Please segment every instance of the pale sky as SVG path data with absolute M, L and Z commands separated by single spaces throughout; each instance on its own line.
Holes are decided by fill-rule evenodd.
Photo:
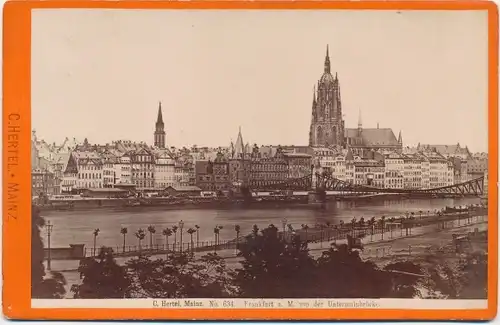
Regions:
M 168 146 L 225 146 L 235 140 L 240 125 L 245 142 L 261 144 L 304 145 L 308 143 L 313 87 L 322 75 L 326 47 L 329 43 L 332 73 L 338 72 L 346 127 L 356 127 L 360 109 L 364 127 L 391 127 L 396 135 L 401 129 L 405 146 L 419 143 L 468 145 L 472 151 L 487 151 L 487 11 L 298 11 L 90 10 L 34 10 L 32 17 L 32 125 L 38 136 L 49 142 L 60 142 L 66 137 L 87 138 L 92 143 L 104 143 L 120 139 L 152 143 L 158 103 L 162 102 Z

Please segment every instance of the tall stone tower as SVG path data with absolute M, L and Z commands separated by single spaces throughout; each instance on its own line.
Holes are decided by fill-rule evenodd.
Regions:
M 161 102 L 159 102 L 158 113 L 157 120 L 155 125 L 154 140 L 154 146 L 160 148 L 165 148 L 165 142 L 166 134 L 164 130 L 164 124 L 162 116 L 162 111 Z
M 318 82 L 317 89 L 315 88 L 313 92 L 312 115 L 309 137 L 309 146 L 317 147 L 320 146 L 344 146 L 345 139 L 344 132 L 344 122 L 342 116 L 342 111 L 340 89 L 339 81 L 336 73 L 334 78 L 331 72 L 331 67 L 329 55 L 329 50 L 327 45 L 323 74 Z

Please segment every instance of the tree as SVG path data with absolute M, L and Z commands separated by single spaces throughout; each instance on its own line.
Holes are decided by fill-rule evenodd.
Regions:
M 195 225 L 196 232 L 197 236 L 196 234 L 197 240 L 197 245 L 195 246 L 199 247 L 199 231 L 200 227 L 199 225 Z
M 78 271 L 82 280 L 82 284 L 72 286 L 71 290 L 74 294 L 74 298 L 126 298 L 130 297 L 130 280 L 124 267 L 117 264 L 113 257 L 112 249 L 104 247 L 102 247 L 98 256 L 86 258 L 80 261 Z
M 155 234 L 156 230 L 154 226 L 150 225 L 149 225 L 147 229 L 147 230 L 150 234 L 150 243 L 149 247 L 151 251 L 153 248 L 153 235 Z
M 351 234 L 354 238 L 355 236 L 355 229 L 357 221 L 357 220 L 354 216 L 353 219 L 351 221 Z
M 172 235 L 172 230 L 170 228 L 166 228 L 164 229 L 163 229 L 162 233 L 165 237 L 166 245 L 166 251 L 168 252 L 169 245 L 168 242 L 168 237 Z
M 417 284 L 421 278 L 423 270 L 420 266 L 408 261 L 401 262 L 397 262 L 389 264 L 384 267 L 384 270 L 393 274 L 392 280 L 392 289 L 391 298 L 412 298 L 421 296 L 419 292 L 416 287 Z
M 302 224 L 301 227 L 305 232 L 305 240 L 307 243 L 308 239 L 308 232 L 309 226 L 306 224 Z
M 93 256 L 97 255 L 96 254 L 96 240 L 98 235 L 100 231 L 99 227 L 98 229 L 97 227 L 95 230 L 94 228 L 93 235 Z
M 332 227 L 332 225 L 330 221 L 327 221 L 325 224 L 327 231 L 327 240 L 330 241 L 330 230 Z
M 193 234 L 197 231 L 193 228 L 189 228 L 187 231 L 187 232 L 190 236 L 191 250 L 192 251 L 194 251 L 194 249 Z
M 126 227 L 122 227 L 120 231 L 120 232 L 123 236 L 123 253 L 125 253 L 126 240 L 126 236 L 128 232 L 128 229 Z
M 218 236 L 220 232 L 220 230 L 218 226 L 215 226 L 213 232 L 214 230 L 214 249 L 215 253 L 217 251 L 218 241 Z
M 370 241 L 373 241 L 373 237 L 374 231 L 375 222 L 376 222 L 374 217 L 372 217 L 368 222 L 368 224 L 370 228 Z
M 177 234 L 178 226 L 174 225 L 173 227 L 172 225 L 172 231 L 174 235 L 174 241 L 173 250 L 176 251 L 177 240 L 176 242 Z
M 143 239 L 144 239 L 146 235 L 143 229 L 141 228 L 139 228 L 137 232 L 136 231 L 135 235 L 138 240 L 138 243 L 139 251 L 141 251 L 141 243 Z
M 384 240 L 385 224 L 385 218 L 387 217 L 383 216 L 382 216 L 380 220 L 379 218 L 380 229 L 381 227 L 381 239 Z
M 231 280 L 233 276 L 232 271 L 227 269 L 224 259 L 214 254 L 203 255 L 200 261 L 196 261 L 193 254 L 179 253 L 181 254 L 169 254 L 166 259 L 151 259 L 148 257 L 141 256 L 127 262 L 127 267 L 131 276 L 132 282 L 131 291 L 133 297 L 140 298 L 187 298 L 191 297 L 202 298 L 220 298 L 232 296 L 236 293 L 236 288 L 232 285 Z
M 416 283 L 419 278 L 395 271 L 399 271 L 401 267 L 394 266 L 386 270 L 378 268 L 373 262 L 362 260 L 358 250 L 351 249 L 347 244 L 334 245 L 327 251 L 323 252 L 322 256 L 317 259 L 317 267 L 316 280 L 318 284 L 315 297 L 332 298 L 408 298 L 413 297 Z
M 239 237 L 241 229 L 242 228 L 238 225 L 235 225 L 234 230 L 235 228 L 236 236 L 236 249 L 238 249 L 239 243 Z
M 487 283 L 488 269 L 487 265 L 488 261 L 487 254 L 480 252 L 475 252 L 460 260 L 457 266 L 458 278 L 460 285 L 460 289 L 458 293 L 459 298 L 464 299 L 487 299 L 487 290 L 488 286 Z
M 280 238 L 277 227 L 271 225 L 260 232 L 249 235 L 239 246 L 239 256 L 243 258 L 241 262 L 242 268 L 236 270 L 235 283 L 239 288 L 241 297 L 250 298 L 279 298 L 308 296 L 309 292 L 308 288 L 314 288 L 314 266 L 315 262 L 308 252 L 306 243 L 301 241 L 299 236 L 292 236 L 289 242 Z
M 61 273 L 55 272 L 51 272 L 47 277 L 43 263 L 44 259 L 44 251 L 43 242 L 41 236 L 41 230 L 45 225 L 45 220 L 40 215 L 39 207 L 32 205 L 31 219 L 31 230 L 32 234 L 31 245 L 31 293 L 33 298 L 64 298 L 66 291 L 64 287 L 66 285 L 66 281 Z
M 364 217 L 361 217 L 358 223 L 360 228 L 364 228 L 365 224 L 365 220 Z

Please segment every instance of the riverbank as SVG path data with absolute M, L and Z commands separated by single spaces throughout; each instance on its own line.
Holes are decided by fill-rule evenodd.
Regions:
M 325 209 L 329 202 L 339 201 L 352 202 L 363 202 L 367 203 L 384 201 L 385 200 L 401 200 L 422 199 L 417 195 L 411 196 L 407 194 L 355 194 L 338 193 L 334 194 L 328 194 L 324 203 L 314 203 L 310 202 L 307 194 L 303 194 L 291 196 L 268 196 L 244 199 L 240 198 L 205 197 L 187 198 L 180 199 L 174 198 L 117 198 L 88 198 L 77 200 L 62 200 L 52 201 L 46 204 L 36 206 L 42 211 L 94 211 L 99 210 L 122 211 L 161 210 L 186 210 L 209 209 L 229 210 L 236 209 L 282 209 L 298 207 L 304 209 Z

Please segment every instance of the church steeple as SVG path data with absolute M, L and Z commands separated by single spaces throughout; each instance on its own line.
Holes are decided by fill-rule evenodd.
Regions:
M 345 146 L 344 126 L 340 93 L 340 89 L 338 75 L 333 76 L 331 72 L 331 63 L 329 55 L 329 45 L 327 45 L 324 60 L 324 70 L 313 92 L 312 117 L 309 133 L 309 145 L 315 147 L 321 147 L 330 145 L 337 146 Z
M 331 67 L 329 55 L 329 47 L 327 44 L 326 53 L 326 54 L 324 66 L 324 73 L 331 73 Z
M 159 102 L 157 120 L 155 124 L 154 141 L 154 146 L 160 148 L 165 148 L 165 138 L 166 136 L 164 128 L 164 124 L 162 114 L 162 109 L 161 102 Z
M 239 129 L 236 142 L 234 146 L 234 157 L 232 158 L 244 158 L 245 153 L 245 147 L 242 136 L 241 127 L 240 125 Z
M 398 144 L 401 145 L 402 145 L 403 142 L 402 137 L 402 133 L 400 129 L 398 137 Z
M 164 124 L 162 116 L 162 110 L 161 101 L 159 102 L 158 111 L 156 125 L 159 126 L 157 125 L 162 125 Z

